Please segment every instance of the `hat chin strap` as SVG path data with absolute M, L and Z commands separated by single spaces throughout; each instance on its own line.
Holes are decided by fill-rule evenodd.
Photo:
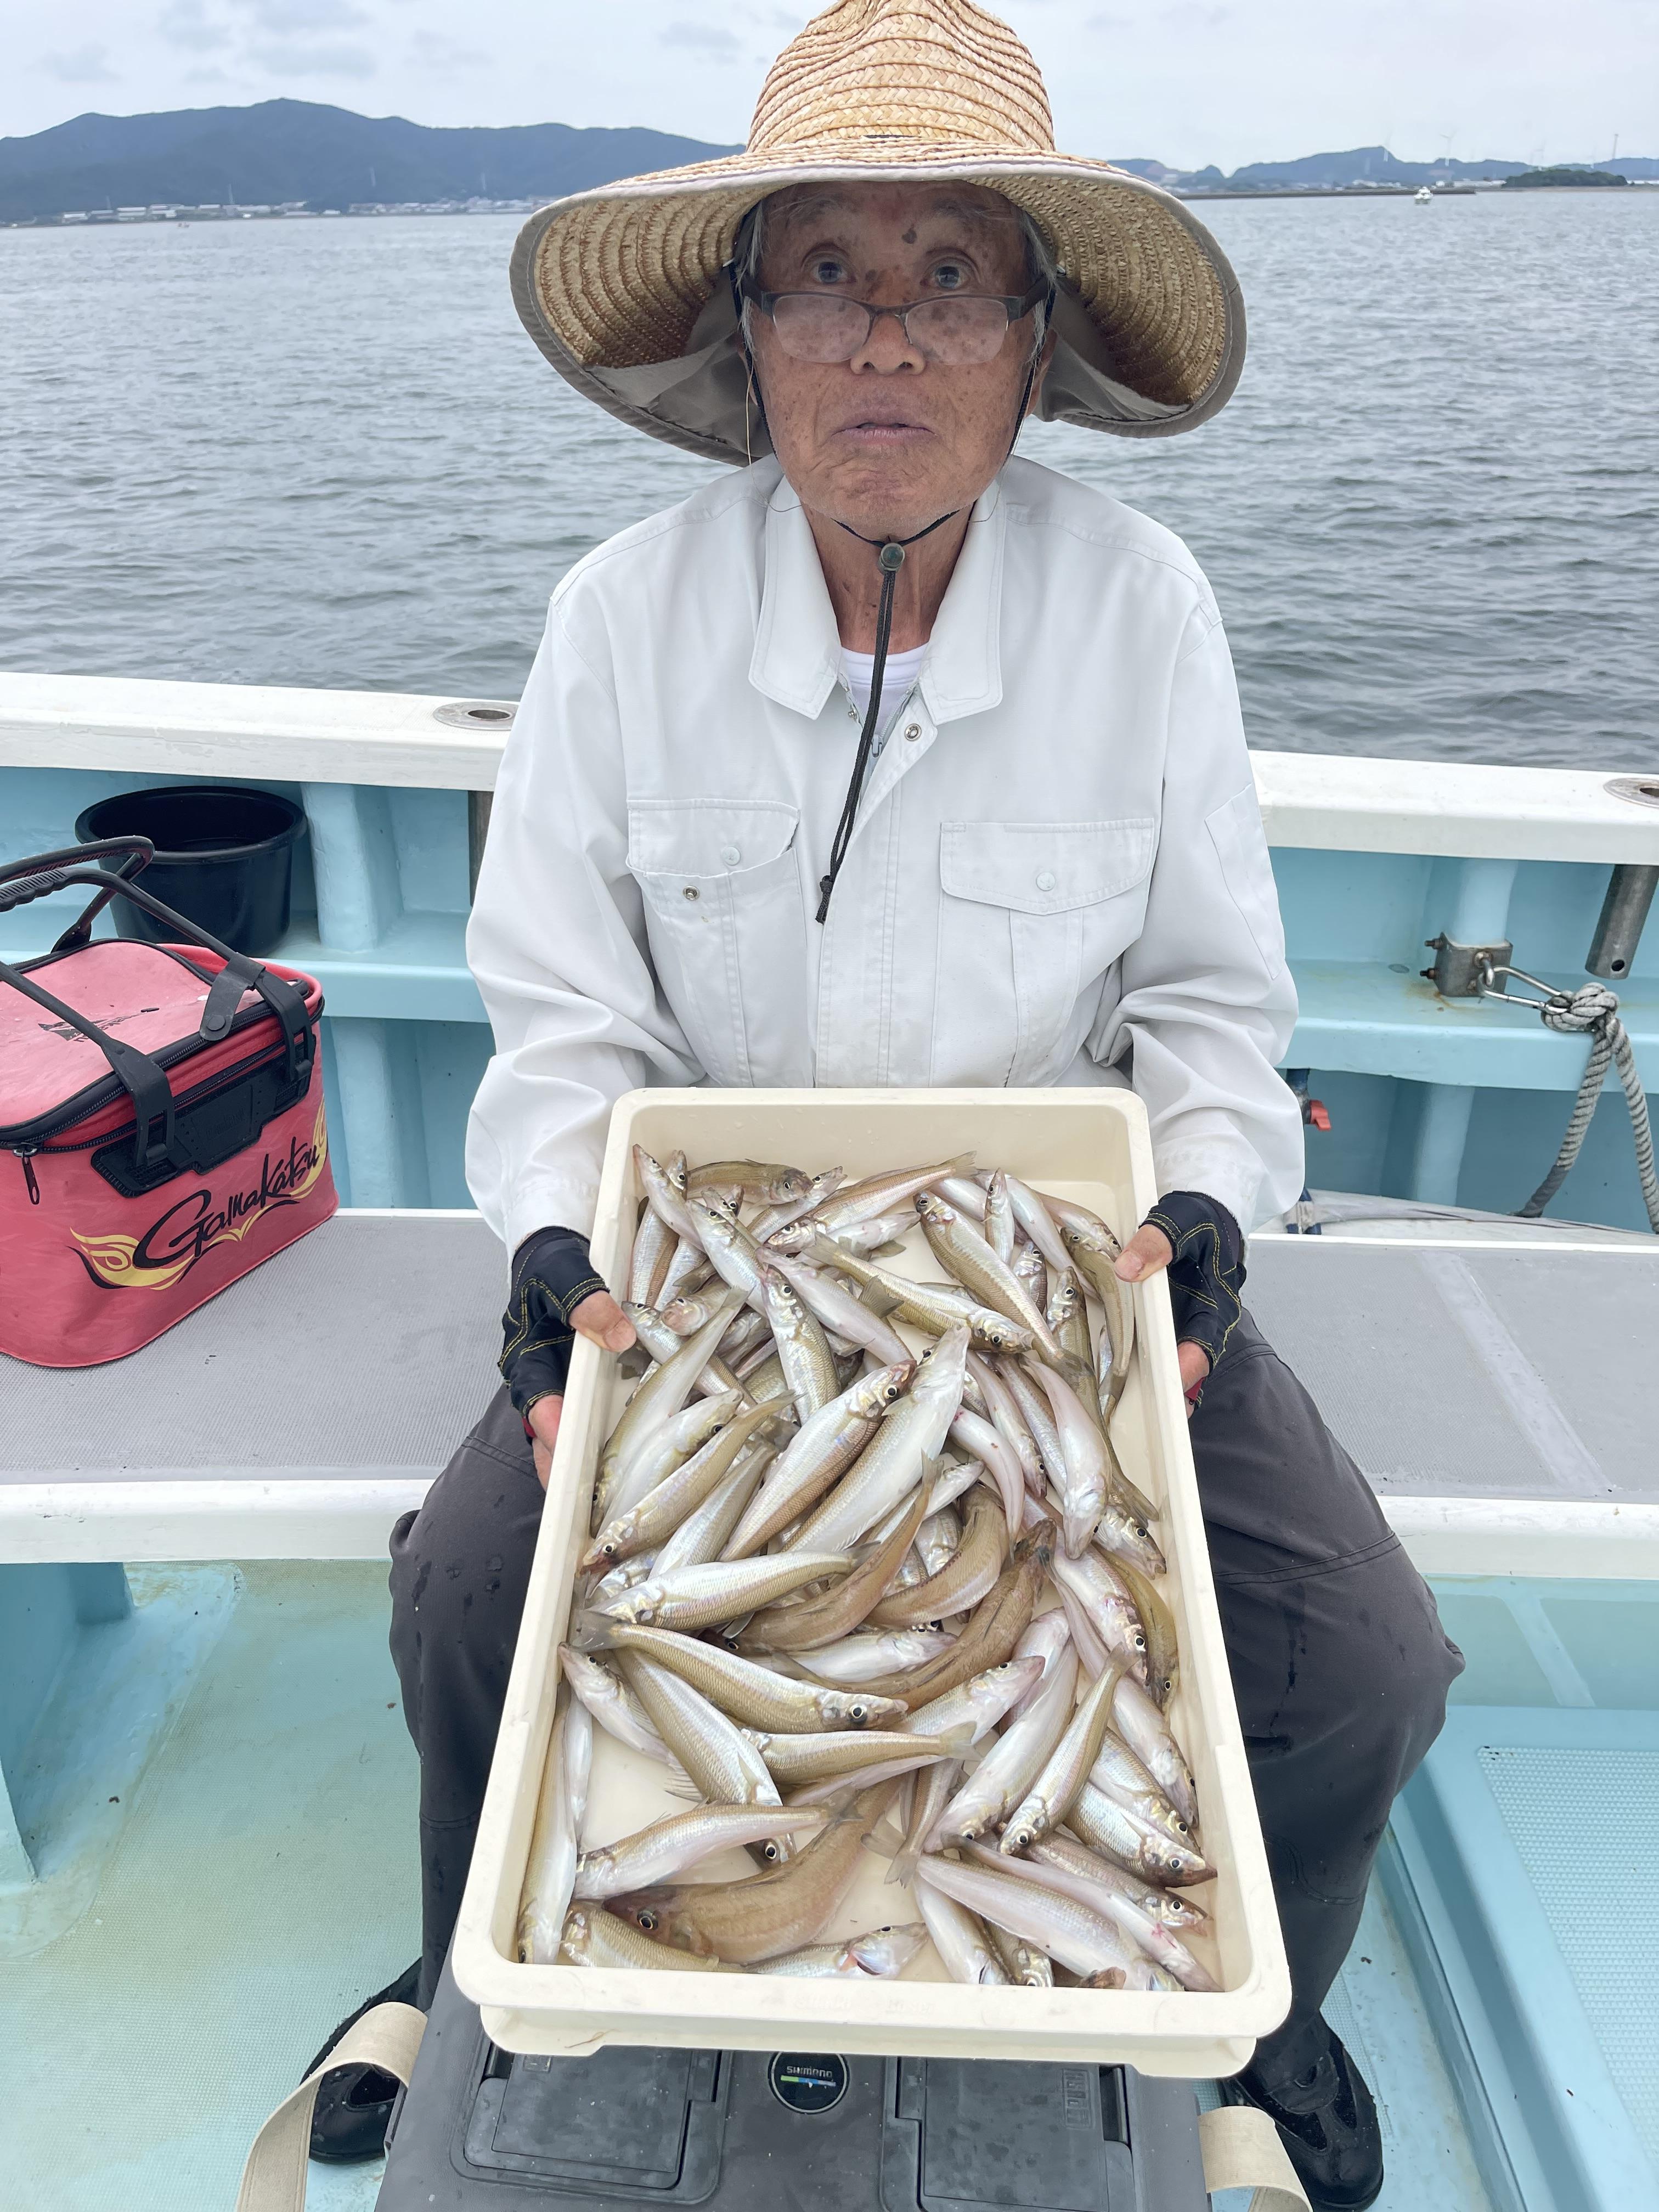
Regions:
M 843 522 L 838 525 L 861 543 L 877 547 L 881 578 L 870 698 L 858 744 L 851 780 L 832 845 L 829 872 L 821 878 L 816 920 L 822 926 L 826 921 L 831 896 L 854 829 L 880 710 L 897 574 L 904 562 L 906 548 L 931 534 L 962 511 L 958 508 L 942 515 L 920 531 L 902 538 L 869 538 Z
M 897 574 L 904 563 L 905 548 L 932 534 L 963 510 L 956 508 L 906 538 L 870 538 L 842 522 L 838 525 L 860 542 L 876 547 L 882 574 L 869 703 L 860 732 L 850 782 L 832 845 L 829 870 L 819 884 L 820 896 L 815 919 L 820 926 L 826 922 L 831 896 L 853 833 L 880 710 Z M 1040 339 L 1030 360 L 1004 462 L 1011 456 L 1029 407 L 1042 347 Z
M 870 538 L 842 522 L 838 525 L 860 542 L 876 547 L 882 574 L 869 703 L 860 732 L 850 781 L 833 842 L 829 869 L 819 883 L 819 902 L 814 916 L 820 927 L 826 922 L 831 897 L 853 834 L 879 715 L 897 574 L 904 563 L 905 549 L 932 534 L 963 510 L 954 508 L 907 538 Z M 734 268 L 728 264 L 746 374 L 745 406 L 751 392 L 764 420 L 764 405 L 743 319 L 743 308 Z M 1004 461 L 1012 455 L 1029 406 L 1042 349 L 1040 337 L 1032 353 Z M 1044 318 L 1045 330 L 1052 315 L 1054 294 L 1051 287 Z

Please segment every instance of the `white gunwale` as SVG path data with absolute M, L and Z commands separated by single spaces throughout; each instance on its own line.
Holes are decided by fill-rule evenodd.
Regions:
M 0 765 L 486 791 L 493 788 L 502 750 L 500 728 L 455 729 L 436 720 L 438 708 L 459 702 L 421 695 L 0 672 Z M 1270 844 L 1279 847 L 1426 855 L 1611 863 L 1659 863 L 1659 811 L 1610 793 L 1606 772 L 1260 750 L 1251 756 Z M 512 702 L 467 702 L 507 708 Z

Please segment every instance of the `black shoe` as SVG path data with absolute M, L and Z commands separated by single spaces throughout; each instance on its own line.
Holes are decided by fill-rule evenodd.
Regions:
M 399 2085 L 395 2077 L 371 2066 L 353 2063 L 330 2070 L 319 2083 L 311 2130 L 310 2157 L 319 2161 L 344 2163 L 372 2160 L 384 2153 L 386 2131 Z M 305 2070 L 306 2076 L 315 2071 L 356 2021 L 382 2002 L 414 2003 L 420 1965 L 418 1960 L 386 1987 L 370 1998 L 338 2025 Z
M 1326 2046 L 1297 2073 L 1253 2063 L 1227 2085 L 1236 2099 L 1264 2111 L 1275 2121 L 1285 2148 L 1316 2212 L 1364 2212 L 1380 2195 L 1384 2178 L 1381 2131 L 1370 2089 L 1339 2039 L 1321 2020 Z

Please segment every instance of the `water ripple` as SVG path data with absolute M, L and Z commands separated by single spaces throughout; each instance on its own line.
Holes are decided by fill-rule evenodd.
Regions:
M 516 325 L 505 284 L 509 217 L 0 233 L 0 374 L 8 398 L 0 462 L 0 665 L 85 672 L 511 696 L 523 679 L 553 583 L 591 544 L 707 478 L 707 466 L 625 430 L 575 398 L 548 371 Z M 1120 442 L 1054 426 L 1027 433 L 1027 450 L 1140 505 L 1185 535 L 1212 576 L 1233 641 L 1252 742 L 1265 746 L 1652 770 L 1659 762 L 1659 419 L 1651 400 L 1659 345 L 1659 191 L 1488 196 L 1419 208 L 1408 201 L 1218 203 L 1206 212 L 1237 266 L 1251 312 L 1251 359 L 1237 399 L 1215 423 L 1176 441 Z

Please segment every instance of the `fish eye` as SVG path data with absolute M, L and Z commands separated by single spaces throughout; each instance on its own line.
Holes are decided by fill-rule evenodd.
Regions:
M 1188 1823 L 1182 1818 L 1176 1814 L 1174 1823 L 1181 1833 L 1184 1836 L 1190 1833 Z
M 657 1913 L 649 1908 L 641 1910 L 637 1916 L 637 1923 L 642 1931 L 651 1933 L 655 1931 L 659 1923 Z
M 860 1700 L 855 1700 L 848 1706 L 848 1718 L 855 1725 L 861 1725 L 868 1717 L 868 1707 Z
M 768 1862 L 775 1863 L 781 1856 L 780 1847 L 775 1839 L 765 1842 L 763 1846 L 762 1855 Z

